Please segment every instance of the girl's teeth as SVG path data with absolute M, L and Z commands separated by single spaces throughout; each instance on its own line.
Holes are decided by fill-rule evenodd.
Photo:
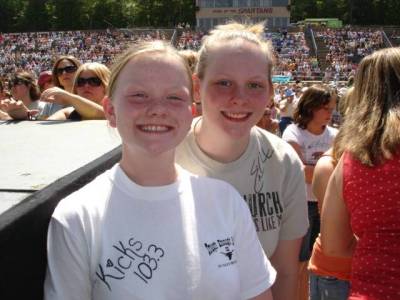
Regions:
M 238 118 L 236 119 L 244 118 L 248 115 L 244 113 L 226 113 L 227 116 L 231 118 Z
M 165 126 L 152 125 L 150 126 L 142 126 L 142 130 L 150 132 L 163 132 L 168 130 L 169 129 Z

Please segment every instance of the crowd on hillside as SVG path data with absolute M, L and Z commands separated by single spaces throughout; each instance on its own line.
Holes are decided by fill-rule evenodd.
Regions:
M 326 60 L 329 65 L 326 69 L 324 76 L 325 80 L 342 80 L 354 75 L 357 65 L 362 58 L 381 48 L 384 46 L 383 41 L 382 32 L 378 30 L 356 30 L 348 26 L 347 26 L 342 29 L 332 29 L 328 28 L 324 30 L 319 30 L 315 31 L 315 37 L 323 40 L 328 52 L 326 56 Z
M 285 31 L 280 31 L 276 33 L 265 33 L 266 38 L 271 40 L 277 58 L 274 70 L 274 75 L 282 75 L 289 76 L 294 80 L 321 80 L 321 70 L 319 66 L 319 63 L 316 57 L 310 55 L 310 49 L 307 44 L 303 32 L 298 32 L 292 33 Z
M 32 72 L 38 76 L 41 71 L 50 70 L 57 57 L 61 55 L 72 55 L 82 62 L 98 62 L 106 65 L 110 65 L 113 58 L 124 50 L 132 43 L 139 40 L 166 39 L 171 38 L 163 32 L 157 31 L 149 31 L 137 33 L 127 30 L 108 30 L 106 31 L 74 31 L 52 32 L 43 32 L 21 33 L 10 34 L 4 33 L 0 35 L 0 76 L 5 76 L 21 70 Z
M 37 77 L 41 71 L 50 70 L 57 56 L 64 55 L 72 55 L 82 62 L 98 62 L 109 66 L 114 57 L 128 47 L 133 42 L 141 40 L 162 39 L 170 39 L 172 35 L 157 31 L 135 32 L 127 30 L 109 30 L 105 31 L 90 31 L 41 32 L 10 34 L 0 34 L 0 76 L 4 81 L 8 75 L 21 70 L 33 72 Z M 325 70 L 321 70 L 320 63 L 316 57 L 310 55 L 310 50 L 302 32 L 289 33 L 284 29 L 277 32 L 266 32 L 265 37 L 271 40 L 277 60 L 274 69 L 274 75 L 290 76 L 292 80 L 318 80 L 333 81 L 344 80 L 353 75 L 360 59 L 373 51 L 382 47 L 382 37 L 379 31 L 357 31 L 347 27 L 343 29 L 328 29 L 321 31 L 316 31 L 316 37 L 323 39 L 329 51 L 325 60 L 330 64 Z M 192 30 L 185 28 L 174 42 L 178 49 L 188 49 L 197 51 L 200 47 L 205 32 Z
M 199 49 L 201 45 L 201 41 L 205 34 L 205 32 L 201 31 L 194 31 L 187 30 L 183 31 L 178 40 L 176 44 L 177 49 L 182 50 L 195 50 L 195 51 L 199 50 Z

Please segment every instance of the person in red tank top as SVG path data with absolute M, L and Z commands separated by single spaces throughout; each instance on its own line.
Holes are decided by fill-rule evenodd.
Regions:
M 400 48 L 387 48 L 373 53 L 362 60 L 356 75 L 353 97 L 356 105 L 346 116 L 341 132 L 344 153 L 330 179 L 322 208 L 321 241 L 323 253 L 332 256 L 352 257 L 349 300 L 369 300 L 400 299 Z

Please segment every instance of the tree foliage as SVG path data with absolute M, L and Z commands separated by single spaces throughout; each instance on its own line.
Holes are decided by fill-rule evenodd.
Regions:
M 398 15 L 400 7 L 400 0 L 291 0 L 291 16 L 292 22 L 300 21 L 306 18 L 325 18 L 332 17 L 341 19 L 345 24 L 366 25 L 400 25 L 400 19 Z
M 189 0 L 50 0 L 0 0 L 0 31 L 5 32 L 34 31 L 63 30 L 90 29 L 102 29 L 112 27 L 173 27 L 180 23 L 195 24 L 195 0 Z M 299 21 L 305 18 L 334 17 L 340 18 L 346 24 L 352 24 L 369 25 L 373 24 L 382 25 L 400 25 L 400 19 L 398 15 L 400 8 L 400 0 L 291 0 L 291 16 L 292 22 Z
M 161 0 L 0 0 L 0 32 L 38 31 L 59 30 L 94 29 L 103 29 L 113 27 L 173 27 L 180 23 L 184 23 L 195 24 L 195 19 L 194 0 L 171 0 L 167 1 Z

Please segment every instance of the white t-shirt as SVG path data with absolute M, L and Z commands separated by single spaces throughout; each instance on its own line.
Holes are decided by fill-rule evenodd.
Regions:
M 319 135 L 315 135 L 305 129 L 301 129 L 297 124 L 290 124 L 286 129 L 283 134 L 282 139 L 288 142 L 292 142 L 297 143 L 300 147 L 302 155 L 303 155 L 304 163 L 308 165 L 315 165 L 320 157 L 325 152 L 331 147 L 338 130 L 332 127 L 328 126 L 325 129 L 323 133 Z M 312 190 L 311 184 L 307 184 L 307 197 L 308 201 L 317 201 L 316 197 L 313 195 Z
M 280 138 L 256 126 L 252 128 L 248 147 L 238 160 L 228 163 L 223 163 L 213 160 L 202 151 L 196 143 L 192 128 L 185 140 L 177 147 L 176 158 L 178 163 L 191 172 L 199 175 L 212 177 L 226 181 L 233 185 L 244 199 L 250 209 L 258 235 L 264 250 L 268 257 L 272 256 L 280 240 L 293 240 L 303 237 L 308 227 L 307 209 L 303 167 L 302 163 L 293 148 Z M 195 119 L 193 124 L 199 120 Z
M 157 187 L 144 187 L 133 183 L 117 165 L 84 187 L 61 201 L 54 212 L 50 224 L 48 235 L 48 267 L 45 285 L 45 299 L 74 299 L 79 300 L 132 299 L 247 299 L 260 294 L 273 284 L 276 274 L 263 252 L 247 207 L 235 190 L 225 182 L 203 177 L 198 177 L 180 169 L 179 178 L 174 184 Z

